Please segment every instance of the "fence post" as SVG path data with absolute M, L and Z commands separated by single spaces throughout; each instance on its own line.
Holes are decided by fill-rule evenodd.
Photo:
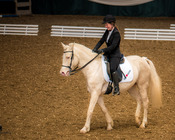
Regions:
M 4 29 L 3 35 L 5 35 L 6 31 L 6 26 L 5 24 Z
M 136 39 L 136 33 L 137 35 L 136 31 L 137 32 L 135 29 L 135 34 L 134 39 Z
M 61 38 L 63 34 L 63 31 L 64 27 L 62 27 L 61 34 Z
M 27 35 L 28 34 L 27 30 L 28 32 L 28 26 L 26 26 L 26 30 L 25 34 Z
M 159 38 L 159 31 L 157 31 L 157 41 Z
M 85 31 L 86 31 L 84 27 L 83 33 L 83 37 L 85 37 Z

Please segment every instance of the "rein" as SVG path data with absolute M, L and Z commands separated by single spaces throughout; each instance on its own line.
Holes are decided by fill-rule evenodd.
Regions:
M 80 71 L 88 65 L 100 55 L 98 54 L 91 60 L 84 65 L 80 68 L 76 67 L 73 71 L 72 69 L 73 68 L 71 68 L 74 55 L 73 51 L 66 51 L 63 53 L 67 53 L 71 52 L 72 54 L 71 59 L 70 66 L 61 65 L 63 66 L 61 67 L 65 67 L 70 69 L 70 75 L 73 75 Z

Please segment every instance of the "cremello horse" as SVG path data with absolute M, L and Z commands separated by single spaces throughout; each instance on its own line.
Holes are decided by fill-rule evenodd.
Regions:
M 161 99 L 162 95 L 161 86 L 161 82 L 159 77 L 153 64 L 150 60 L 145 57 L 133 56 L 126 56 L 127 60 L 129 61 L 132 66 L 134 76 L 133 81 L 125 83 L 119 83 L 120 92 L 124 92 L 126 91 L 137 100 L 137 106 L 135 114 L 135 120 L 137 124 L 140 128 L 144 128 L 147 124 L 147 118 L 148 102 L 149 102 L 147 94 L 148 90 L 151 92 L 153 105 L 160 107 L 162 104 Z M 84 68 L 83 67 L 82 71 L 87 80 L 87 86 L 88 90 L 91 94 L 91 97 L 86 120 L 84 127 L 79 132 L 84 133 L 90 131 L 90 123 L 93 111 L 96 103 L 98 103 L 105 115 L 107 123 L 107 130 L 111 130 L 113 127 L 113 121 L 107 109 L 104 104 L 103 95 L 108 85 L 104 78 L 102 68 L 101 55 L 100 55 Z M 62 42 L 63 50 L 64 48 L 62 67 L 60 73 L 64 76 L 68 76 L 72 73 L 70 72 L 77 67 L 81 68 L 83 66 L 88 62 L 94 58 L 97 54 L 92 52 L 92 50 L 82 45 L 75 43 L 71 43 L 68 45 L 64 45 Z M 144 108 L 143 117 L 143 121 L 140 120 L 141 106 L 143 103 L 143 110 Z

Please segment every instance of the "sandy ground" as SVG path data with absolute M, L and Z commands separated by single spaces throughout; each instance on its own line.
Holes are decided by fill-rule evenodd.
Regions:
M 174 89 L 175 79 L 174 73 L 175 67 L 175 42 L 171 41 L 142 41 L 126 40 L 122 39 L 121 46 L 121 50 L 124 55 L 136 55 L 145 56 L 153 61 L 162 80 L 163 94 L 163 108 L 156 110 L 149 105 L 148 122 L 148 127 L 145 129 L 138 129 L 135 124 L 134 114 L 136 107 L 136 101 L 127 93 L 123 93 L 119 96 L 105 95 L 105 103 L 109 110 L 111 115 L 114 120 L 114 128 L 111 132 L 106 130 L 106 125 L 105 118 L 98 105 L 96 107 L 92 119 L 90 132 L 86 134 L 80 134 L 79 130 L 83 127 L 85 120 L 90 97 L 86 87 L 86 80 L 81 72 L 69 77 L 64 77 L 60 76 L 59 71 L 61 67 L 63 49 L 62 48 L 60 42 L 67 44 L 73 42 L 82 44 L 92 49 L 96 44 L 99 39 L 81 38 L 63 38 L 50 36 L 51 25 L 65 25 L 88 26 L 103 26 L 101 23 L 103 17 L 99 16 L 57 16 L 36 15 L 32 16 L 27 16 L 12 18 L 1 18 L 0 23 L 35 24 L 39 25 L 39 36 L 6 36 L 0 35 L 0 119 L 0 123 L 3 127 L 3 130 L 0 134 L 0 139 L 4 140 L 11 139 L 72 139 L 79 139 L 83 140 L 94 139 L 109 139 L 128 140 L 132 139 L 171 140 L 175 140 L 175 87 Z M 139 18 L 117 17 L 117 24 L 123 37 L 124 27 L 150 28 L 169 28 L 170 24 L 174 23 L 174 18 Z

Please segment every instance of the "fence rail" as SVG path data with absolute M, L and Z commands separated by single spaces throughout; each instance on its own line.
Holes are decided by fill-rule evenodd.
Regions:
M 175 41 L 175 30 L 169 29 L 139 29 L 129 28 L 125 28 L 124 35 L 124 39 L 139 40 L 160 40 Z
M 51 30 L 51 36 L 69 37 L 82 37 L 97 38 L 101 38 L 103 34 L 104 33 L 106 28 L 98 27 L 88 27 L 72 26 L 62 26 L 52 25 Z
M 28 35 L 37 36 L 38 34 L 38 25 L 31 25 L 15 24 L 0 24 L 0 34 L 3 35 Z
M 175 24 L 170 24 L 170 29 L 175 29 Z

